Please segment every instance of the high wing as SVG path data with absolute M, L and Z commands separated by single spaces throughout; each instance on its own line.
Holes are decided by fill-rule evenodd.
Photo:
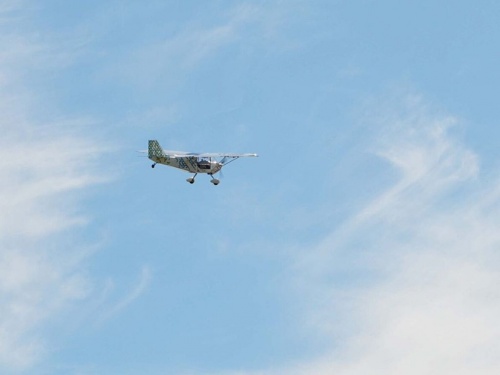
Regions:
M 157 156 L 161 155 L 173 158 L 198 157 L 196 158 L 229 158 L 233 159 L 243 157 L 257 157 L 258 155 L 254 153 L 199 153 L 180 151 L 176 151 L 163 149 L 160 145 L 157 140 L 148 140 L 148 152 L 149 156 L 155 155 Z
M 242 157 L 257 157 L 258 155 L 254 153 L 245 153 L 241 154 L 231 153 L 170 153 L 166 150 L 162 150 L 171 158 L 180 158 L 189 157 L 202 158 L 215 159 L 215 160 L 219 159 L 218 163 L 222 166 L 226 165 Z
M 166 157 L 171 159 L 190 158 L 194 158 L 201 159 L 199 158 L 218 159 L 222 159 L 218 163 L 223 165 L 240 158 L 247 157 L 254 157 L 258 154 L 252 154 L 248 153 L 242 154 L 230 153 L 216 152 L 212 153 L 208 152 L 192 152 L 178 151 L 166 150 L 161 147 L 157 140 L 148 140 L 148 155 L 151 160 L 154 157 Z
M 241 154 L 231 153 L 191 153 L 179 152 L 175 152 L 164 150 L 165 153 L 171 157 L 190 157 L 213 158 L 229 158 L 252 157 L 257 157 L 258 155 L 254 153 L 245 153 Z

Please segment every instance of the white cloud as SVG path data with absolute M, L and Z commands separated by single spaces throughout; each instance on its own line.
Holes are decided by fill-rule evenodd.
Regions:
M 500 181 L 486 180 L 479 172 L 479 158 L 454 135 L 458 120 L 431 110 L 418 98 L 407 96 L 403 103 L 391 104 L 398 110 L 391 112 L 387 106 L 371 124 L 378 128 L 375 149 L 398 173 L 395 182 L 328 236 L 315 248 L 305 249 L 298 256 L 293 275 L 298 289 L 298 303 L 305 306 L 307 321 L 306 329 L 328 339 L 332 346 L 322 358 L 280 369 L 260 372 L 267 374 L 330 374 L 347 375 L 370 374 L 497 374 L 500 368 L 500 326 L 496 323 L 500 312 L 500 258 L 498 252 L 500 245 Z
M 108 319 L 109 319 L 123 310 L 127 307 L 143 294 L 149 285 L 151 281 L 152 276 L 152 272 L 148 266 L 142 266 L 141 273 L 139 279 L 126 295 L 122 297 L 119 301 L 115 303 L 111 306 L 106 308 L 105 311 L 100 314 L 100 323 Z M 109 280 L 108 287 L 106 292 L 111 292 L 114 287 L 114 284 L 112 280 Z
M 0 175 L 0 372 L 19 371 L 30 368 L 50 350 L 47 340 L 46 330 L 67 308 L 90 295 L 92 283 L 82 268 L 86 250 L 76 243 L 77 235 L 68 240 L 68 230 L 86 223 L 87 219 L 80 211 L 80 191 L 103 180 L 97 172 L 96 164 L 103 153 L 103 145 L 78 131 L 77 123 L 50 120 L 43 124 L 38 118 L 52 118 L 50 106 L 43 96 L 33 91 L 24 76 L 33 66 L 47 60 L 45 47 L 38 45 L 23 34 L 19 28 L 12 28 L 7 11 L 3 9 L 0 44 L 0 78 L 2 85 L 0 94 Z M 15 3 L 5 3 L 15 9 Z
M 128 84 L 134 84 L 141 88 L 150 88 L 159 84 L 170 87 L 174 83 L 185 78 L 187 73 L 191 74 L 204 63 L 212 59 L 216 61 L 227 48 L 236 48 L 233 52 L 224 58 L 231 58 L 230 62 L 237 61 L 238 57 L 247 56 L 249 60 L 254 53 L 272 49 L 274 51 L 289 48 L 292 43 L 282 33 L 285 23 L 290 22 L 291 14 L 299 8 L 299 4 L 289 4 L 284 8 L 280 2 L 272 2 L 265 5 L 247 2 L 235 5 L 228 8 L 210 5 L 206 6 L 195 7 L 193 11 L 196 16 L 186 20 L 175 34 L 165 38 L 159 39 L 157 34 L 149 35 L 147 39 L 136 48 L 128 49 L 125 56 L 119 56 L 119 63 L 111 60 L 111 65 L 102 72 L 103 78 L 116 77 L 123 80 Z M 105 17 L 103 23 L 109 28 L 109 17 Z M 96 25 L 92 25 L 91 29 L 95 29 Z

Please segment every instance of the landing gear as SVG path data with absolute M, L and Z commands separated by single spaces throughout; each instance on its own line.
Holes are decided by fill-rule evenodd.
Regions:
M 214 185 L 218 185 L 220 182 L 220 180 L 216 178 L 211 174 L 209 174 L 212 179 L 209 181 Z M 197 173 L 191 177 L 187 178 L 186 181 L 191 184 L 193 184 L 195 182 L 195 178 L 197 175 Z
M 209 174 L 212 178 L 210 182 L 214 185 L 217 186 L 220 182 L 221 181 L 217 179 L 211 174 Z
M 195 178 L 197 174 L 197 172 L 194 176 L 187 179 L 185 180 L 191 184 L 193 184 L 195 182 Z
M 155 167 L 157 163 L 155 163 L 151 165 L 151 168 L 155 168 Z

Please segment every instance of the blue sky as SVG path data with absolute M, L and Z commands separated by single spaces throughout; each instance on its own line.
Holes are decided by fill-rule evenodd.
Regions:
M 227 375 L 330 374 L 496 374 L 500 367 L 499 286 L 500 204 L 498 128 L 500 5 L 493 1 L 197 1 L 87 1 L 83 2 L 0 0 L 0 145 L 0 312 L 0 372 L 8 374 L 223 374 Z M 239 160 L 225 169 L 221 184 L 215 187 L 202 175 L 190 186 L 183 172 L 160 166 L 154 169 L 135 152 L 146 148 L 148 139 L 158 139 L 164 148 L 203 152 L 257 152 L 260 158 Z

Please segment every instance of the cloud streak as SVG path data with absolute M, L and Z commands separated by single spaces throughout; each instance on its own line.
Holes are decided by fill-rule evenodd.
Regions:
M 45 48 L 32 41 L 18 30 L 13 34 L 7 10 L 17 8 L 11 1 L 2 12 L 0 47 L 2 51 L 11 51 L 0 55 L 0 77 L 2 84 L 0 95 L 0 131 L 2 135 L 0 142 L 0 235 L 0 369 L 2 373 L 27 369 L 39 362 L 50 349 L 47 332 L 52 324 L 71 306 L 89 296 L 92 288 L 92 283 L 82 266 L 86 251 L 82 246 L 76 244 L 78 235 L 73 230 L 87 223 L 88 219 L 81 211 L 81 194 L 89 187 L 104 181 L 97 171 L 97 163 L 104 152 L 104 147 L 99 141 L 78 131 L 78 122 L 54 120 L 55 115 L 51 114 L 51 105 L 33 91 L 26 77 L 33 74 L 32 65 L 48 60 Z M 50 118 L 43 122 L 37 118 Z
M 101 313 L 100 322 L 102 322 L 108 319 L 119 313 L 126 308 L 144 293 L 150 284 L 152 276 L 152 272 L 148 266 L 143 266 L 141 270 L 140 276 L 138 280 L 135 285 L 131 288 L 129 292 L 117 302 L 113 305 L 107 308 L 105 312 Z M 112 282 L 110 281 L 108 289 L 112 290 L 114 286 Z
M 404 100 L 371 114 L 372 126 L 377 128 L 374 145 L 377 154 L 387 162 L 397 174 L 393 184 L 379 194 L 325 238 L 318 246 L 305 250 L 297 256 L 292 278 L 299 294 L 298 303 L 304 306 L 307 330 L 327 339 L 331 346 L 322 357 L 277 370 L 256 372 L 260 374 L 338 374 L 342 375 L 375 374 L 495 374 L 499 368 L 500 332 L 497 321 L 500 311 L 500 266 L 498 254 L 500 235 L 497 228 L 500 221 L 500 184 L 498 180 L 488 180 L 480 174 L 479 157 L 454 135 L 458 122 L 456 118 L 431 110 L 419 97 L 407 95 Z
M 281 50 L 289 47 L 290 43 L 281 33 L 291 13 L 290 8 L 295 9 L 298 4 L 288 7 L 284 7 L 276 3 L 268 4 L 264 6 L 258 4 L 244 3 L 220 9 L 216 6 L 206 6 L 194 7 L 204 15 L 194 20 L 189 19 L 179 27 L 179 31 L 169 37 L 147 39 L 136 48 L 127 51 L 126 56 L 119 56 L 119 63 L 111 60 L 112 66 L 105 69 L 103 76 L 114 77 L 142 88 L 150 89 L 160 83 L 170 87 L 180 80 L 184 79 L 198 69 L 230 49 L 229 61 L 234 62 L 238 57 L 243 56 L 250 58 L 258 51 L 265 49 Z M 105 27 L 109 28 L 108 18 L 105 18 Z

